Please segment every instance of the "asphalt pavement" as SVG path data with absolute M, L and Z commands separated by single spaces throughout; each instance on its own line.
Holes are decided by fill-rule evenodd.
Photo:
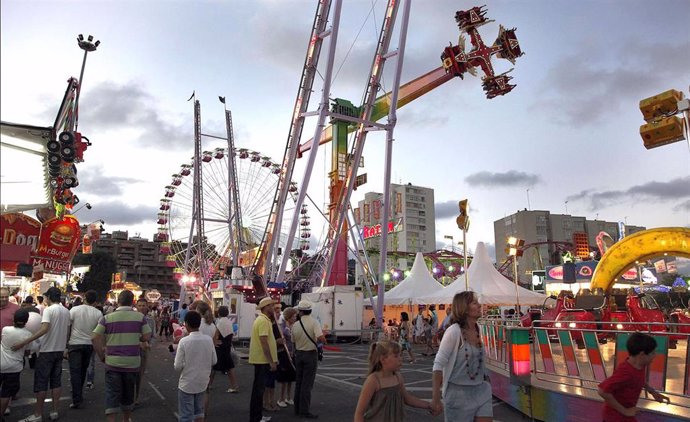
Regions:
M 352 422 L 361 386 L 366 378 L 368 345 L 339 343 L 335 345 L 340 351 L 326 351 L 324 360 L 320 363 L 312 398 L 311 412 L 320 415 L 318 420 L 330 422 Z M 138 406 L 134 410 L 132 420 L 137 421 L 177 421 L 177 389 L 178 375 L 173 369 L 173 357 L 167 348 L 170 342 L 156 342 L 152 348 Z M 247 421 L 249 417 L 249 404 L 254 368 L 246 362 L 246 348 L 241 345 L 238 350 L 242 359 L 235 369 L 240 391 L 234 394 L 225 392 L 229 387 L 227 376 L 220 374 L 216 375 L 210 394 L 210 405 L 207 421 Z M 97 361 L 95 385 L 92 390 L 85 390 L 83 407 L 79 409 L 68 409 L 71 399 L 68 365 L 66 359 L 63 363 L 62 388 L 59 411 L 61 421 L 93 421 L 104 420 L 104 365 Z M 407 390 L 423 399 L 431 400 L 431 372 L 433 357 L 424 357 L 418 352 L 416 364 L 404 363 L 402 371 Z M 17 421 L 31 414 L 35 400 L 33 392 L 33 371 L 27 368 L 22 372 L 20 396 L 10 404 L 11 413 L 4 421 Z M 531 420 L 499 400 L 494 399 L 494 421 L 518 422 Z M 275 412 L 264 412 L 264 416 L 272 416 L 271 422 L 301 421 L 290 406 Z M 443 416 L 433 417 L 424 411 L 407 407 L 407 421 L 443 421 Z M 44 421 L 48 421 L 48 413 L 52 407 L 48 399 L 44 411 Z

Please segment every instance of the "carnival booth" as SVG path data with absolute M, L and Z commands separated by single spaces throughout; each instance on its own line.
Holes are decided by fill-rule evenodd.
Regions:
M 484 243 L 478 242 L 473 260 L 468 270 L 468 276 L 469 290 L 474 291 L 477 295 L 479 301 L 482 305 L 507 306 L 516 304 L 516 295 L 519 295 L 519 304 L 524 305 L 542 305 L 548 296 L 520 287 L 516 287 L 515 283 L 509 280 L 496 269 L 490 259 Z M 464 276 L 460 276 L 455 281 L 444 288 L 431 294 L 422 295 L 419 300 L 428 304 L 451 304 L 455 294 L 466 290 L 466 282 Z
M 401 317 L 400 313 L 404 311 L 408 313 L 411 320 L 417 313 L 418 309 L 423 309 L 427 305 L 436 303 L 423 300 L 422 297 L 432 292 L 436 293 L 442 291 L 443 287 L 431 274 L 426 266 L 422 253 L 417 252 L 413 265 L 408 276 L 404 279 L 396 286 L 384 294 L 384 312 L 383 317 L 385 321 L 396 319 L 395 320 L 399 321 Z M 365 307 L 364 316 L 364 322 L 367 323 L 374 317 L 374 313 L 370 305 Z M 373 297 L 374 304 L 377 304 L 377 297 Z M 365 300 L 365 305 L 370 301 Z

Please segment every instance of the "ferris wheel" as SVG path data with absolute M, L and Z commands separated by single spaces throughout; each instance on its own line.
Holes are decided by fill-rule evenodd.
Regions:
M 201 165 L 204 231 L 197 236 L 192 230 L 194 195 L 194 171 L 193 160 L 181 166 L 179 171 L 172 175 L 172 181 L 165 189 L 164 196 L 161 200 L 157 219 L 158 227 L 157 240 L 162 241 L 161 252 L 167 255 L 166 260 L 168 266 L 173 267 L 177 278 L 185 274 L 200 274 L 200 263 L 204 263 L 209 275 L 213 278 L 221 275 L 232 262 L 231 257 L 233 253 L 238 253 L 240 266 L 246 267 L 252 265 L 255 256 L 261 246 L 271 209 L 271 203 L 278 184 L 281 167 L 259 152 L 242 148 L 236 149 L 229 156 L 227 148 L 217 148 L 213 151 L 204 151 L 200 161 Z M 228 193 L 229 186 L 228 165 L 231 158 L 235 158 L 237 179 L 237 187 L 240 200 L 241 229 L 239 234 L 232 221 L 233 211 Z M 287 232 L 281 236 L 281 247 L 285 254 L 296 247 L 308 251 L 311 234 L 309 216 L 305 205 L 300 211 L 300 232 L 297 241 L 290 248 L 286 247 Z M 297 197 L 297 185 L 293 181 L 289 188 L 290 195 L 285 205 L 285 217 L 291 219 Z M 239 244 L 238 251 L 233 251 L 233 245 Z M 203 257 L 196 256 L 201 249 Z M 287 228 L 290 224 L 282 224 Z

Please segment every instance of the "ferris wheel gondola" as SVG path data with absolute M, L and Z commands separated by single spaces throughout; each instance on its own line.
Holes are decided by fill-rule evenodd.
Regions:
M 179 278 L 187 274 L 200 274 L 200 263 L 205 263 L 211 277 L 219 278 L 231 264 L 231 255 L 236 252 L 240 258 L 240 267 L 253 264 L 253 257 L 258 253 L 270 213 L 271 199 L 279 180 L 280 166 L 272 162 L 270 158 L 258 152 L 240 148 L 229 153 L 228 148 L 217 148 L 212 151 L 205 151 L 201 154 L 204 221 L 204 232 L 198 235 L 190 236 L 192 232 L 194 189 L 194 170 L 193 161 L 189 164 L 183 164 L 178 172 L 173 174 L 170 184 L 166 186 L 157 215 L 158 231 L 156 238 L 162 242 L 161 253 L 166 254 L 167 265 L 175 268 L 175 276 Z M 237 187 L 240 200 L 242 245 L 234 252 L 232 239 L 238 239 L 237 229 L 232 224 L 233 210 L 228 195 L 228 161 L 235 158 L 237 177 Z M 301 237 L 287 248 L 285 244 L 288 235 L 283 235 L 280 247 L 287 253 L 293 249 L 309 250 L 308 237 Z M 293 183 L 290 190 L 290 198 L 286 204 L 286 210 L 294 209 L 298 186 Z M 300 211 L 304 220 L 310 219 L 305 205 Z M 303 227 L 302 232 L 309 232 L 308 225 Z M 189 248 L 192 254 L 192 260 L 187 252 Z M 203 256 L 196 256 L 200 250 Z

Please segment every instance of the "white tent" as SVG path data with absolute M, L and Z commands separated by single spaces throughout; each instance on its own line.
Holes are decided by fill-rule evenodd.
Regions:
M 515 284 L 506 278 L 496 270 L 489 257 L 484 242 L 478 242 L 474 258 L 468 270 L 469 289 L 477 294 L 479 302 L 485 305 L 495 305 L 504 306 L 516 304 L 516 291 Z M 453 282 L 438 292 L 426 294 L 419 299 L 423 303 L 429 303 L 450 304 L 456 293 L 465 291 L 465 278 L 463 274 Z M 520 305 L 542 305 L 548 296 L 518 286 Z
M 422 295 L 443 290 L 443 286 L 432 277 L 426 266 L 422 253 L 418 252 L 416 255 L 415 260 L 408 276 L 394 288 L 384 294 L 384 304 L 389 305 L 402 305 L 409 304 L 414 305 L 427 303 L 419 300 Z

